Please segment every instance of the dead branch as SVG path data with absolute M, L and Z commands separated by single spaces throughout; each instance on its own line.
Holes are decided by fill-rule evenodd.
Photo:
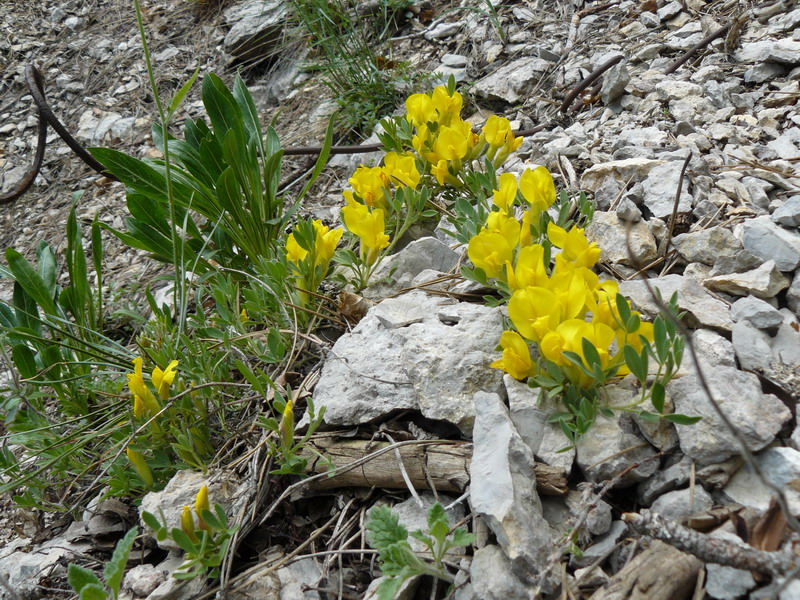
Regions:
M 645 509 L 640 513 L 624 513 L 621 518 L 638 533 L 659 539 L 680 550 L 690 553 L 706 563 L 713 563 L 745 570 L 756 571 L 776 578 L 784 576 L 796 567 L 795 562 L 797 558 L 782 552 L 768 552 L 749 546 L 736 544 L 723 539 L 713 538 L 684 527 L 676 522 L 665 519 L 657 513 Z
M 323 474 L 329 471 L 328 460 L 337 473 L 330 477 L 317 478 L 308 485 L 307 489 L 313 491 L 345 487 L 375 487 L 391 489 L 407 489 L 396 454 L 383 452 L 390 444 L 365 440 L 347 440 L 322 438 L 313 441 L 303 455 L 309 461 L 308 474 Z M 472 444 L 443 441 L 439 443 L 423 446 L 402 446 L 394 444 L 409 480 L 415 489 L 430 489 L 432 485 L 439 492 L 463 492 L 470 480 L 469 466 L 472 456 Z M 533 466 L 537 490 L 542 495 L 564 495 L 567 491 L 566 473 L 563 469 L 549 466 L 536 461 Z M 376 454 L 374 459 L 363 462 L 358 468 L 345 471 L 340 470 L 343 466 L 370 456 Z

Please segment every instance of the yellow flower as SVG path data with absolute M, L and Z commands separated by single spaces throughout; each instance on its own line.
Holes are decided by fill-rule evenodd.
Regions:
M 447 161 L 443 159 L 437 162 L 436 164 L 431 167 L 431 172 L 435 177 L 437 181 L 440 185 L 445 185 L 446 181 L 451 177 L 448 168 Z
M 377 209 L 370 211 L 368 207 L 358 203 L 350 197 L 346 206 L 342 208 L 342 216 L 347 229 L 352 233 L 360 238 L 362 252 L 367 258 L 368 264 L 372 264 L 378 258 L 378 252 L 389 245 L 389 237 L 384 231 L 385 227 L 384 214 L 383 210 Z
M 561 255 L 566 260 L 573 263 L 577 266 L 590 268 L 596 263 L 600 256 L 601 250 L 594 242 L 590 243 L 584 234 L 584 230 L 575 226 L 568 232 L 551 222 L 548 224 L 547 233 L 549 239 L 554 246 L 562 249 Z
M 512 259 L 512 247 L 504 236 L 499 233 L 483 230 L 471 239 L 468 245 L 468 256 L 475 266 L 483 270 L 488 278 L 497 278 L 502 276 L 505 263 Z
M 178 362 L 177 360 L 172 360 L 163 372 L 157 365 L 154 369 L 152 375 L 152 379 L 153 383 L 158 390 L 160 396 L 163 400 L 167 400 L 169 397 L 169 389 L 175 379 Z
M 418 186 L 420 179 L 420 174 L 417 168 L 414 156 L 410 153 L 398 154 L 394 152 L 388 152 L 384 159 L 384 170 L 390 179 L 393 179 L 404 185 L 414 189 Z
M 288 451 L 292 448 L 294 439 L 294 423 L 293 402 L 290 397 L 286 402 L 279 427 L 282 447 L 287 451 Z
M 583 360 L 585 366 L 589 369 L 583 350 L 583 339 L 588 340 L 597 350 L 603 368 L 607 367 L 610 359 L 609 348 L 615 338 L 614 330 L 602 323 L 593 324 L 579 319 L 567 319 L 558 325 L 556 329 L 546 334 L 539 345 L 543 357 L 561 366 L 568 366 L 573 364 L 564 357 L 563 353 L 568 351 L 579 355 Z M 571 374 L 573 380 L 577 379 L 576 383 L 585 386 L 590 384 L 594 380 L 576 369 Z
M 388 203 L 385 197 L 385 189 L 389 184 L 389 178 L 381 167 L 368 167 L 361 165 L 354 173 L 352 177 L 347 181 L 352 185 L 355 192 L 368 206 L 378 206 L 384 208 L 388 208 Z
M 290 233 L 287 237 L 285 246 L 288 260 L 293 263 L 298 264 L 304 260 L 308 253 L 308 251 L 301 247 L 296 240 L 294 233 Z
M 514 292 L 508 304 L 509 317 L 516 328 L 525 339 L 538 342 L 545 336 L 547 332 L 555 330 L 561 320 L 562 308 L 557 296 L 548 289 L 540 287 L 527 287 Z
M 203 485 L 199 490 L 196 496 L 195 501 L 194 509 L 198 519 L 198 525 L 201 529 L 210 530 L 210 528 L 207 523 L 202 519 L 202 510 L 210 510 L 210 508 L 207 485 Z
M 430 96 L 426 94 L 419 93 L 411 95 L 407 98 L 405 104 L 407 113 L 405 118 L 416 127 L 424 126 L 427 122 L 435 120 L 434 104 Z
M 515 218 L 511 217 L 505 212 L 494 211 L 488 214 L 486 228 L 489 232 L 500 233 L 506 240 L 511 248 L 516 247 L 519 241 L 520 233 L 520 224 Z
M 493 368 L 498 368 L 503 370 L 518 380 L 523 380 L 530 376 L 534 373 L 535 369 L 531 360 L 530 351 L 526 342 L 517 332 L 511 331 L 504 331 L 501 336 L 500 343 L 503 349 L 502 358 L 489 365 Z
M 145 406 L 141 399 L 138 395 L 134 395 L 133 410 L 134 415 L 137 419 L 141 418 L 145 411 Z
M 495 115 L 491 115 L 487 120 L 483 128 L 483 136 L 490 146 L 497 147 L 504 146 L 508 137 L 513 136 L 510 123 L 508 119 Z
M 153 475 L 142 454 L 130 448 L 126 448 L 126 453 L 127 457 L 147 488 L 151 488 L 154 483 Z
M 193 542 L 197 542 L 198 539 L 195 533 L 195 526 L 191 508 L 187 505 L 184 505 L 182 512 L 180 521 L 181 525 L 181 529 Z
M 493 202 L 501 211 L 510 212 L 515 201 L 518 188 L 517 177 L 512 173 L 502 173 L 499 178 L 499 189 L 494 191 L 493 198 Z
M 534 213 L 533 209 L 528 209 L 523 213 L 520 240 L 520 246 L 525 247 L 531 245 L 533 242 L 533 237 L 531 232 L 531 228 L 534 219 L 538 218 L 538 213 Z
M 548 277 L 544 263 L 544 248 L 538 244 L 529 246 L 523 247 L 517 257 L 516 264 L 512 269 L 511 262 L 507 263 L 507 276 L 509 287 L 514 291 L 528 287 L 548 287 Z
M 523 173 L 520 179 L 520 190 L 523 196 L 530 205 L 532 209 L 538 213 L 546 210 L 552 205 L 556 198 L 556 194 L 554 182 L 552 176 L 548 170 L 542 166 L 538 166 L 534 170 L 526 169 Z
M 133 361 L 134 367 L 134 372 L 127 375 L 129 389 L 134 395 L 134 402 L 137 395 L 148 412 L 150 412 L 151 416 L 157 414 L 161 409 L 161 405 L 145 383 L 143 377 L 143 369 L 142 364 L 144 360 L 140 357 L 136 357 Z
M 451 161 L 458 161 L 466 156 L 469 149 L 469 140 L 465 134 L 458 128 L 443 126 L 439 129 L 438 134 L 434 143 L 434 150 L 439 158 Z
M 425 159 L 428 163 L 435 164 L 439 159 L 433 150 L 432 146 L 434 139 L 430 131 L 426 125 L 417 126 L 417 134 L 412 137 L 412 145 L 416 152 Z
M 313 225 L 316 233 L 315 246 L 316 257 L 315 262 L 316 267 L 321 265 L 325 266 L 329 263 L 344 232 L 340 227 L 332 230 L 328 227 L 322 224 L 321 220 L 314 220 Z
M 445 125 L 449 125 L 452 120 L 460 117 L 463 101 L 461 94 L 453 91 L 453 95 L 450 95 L 445 86 L 437 86 L 434 90 L 431 97 L 432 104 L 438 115 L 437 119 L 440 124 Z

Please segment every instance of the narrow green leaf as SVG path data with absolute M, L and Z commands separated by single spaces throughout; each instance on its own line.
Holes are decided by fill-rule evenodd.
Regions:
M 89 584 L 82 589 L 79 595 L 79 600 L 107 600 L 107 595 L 105 589 L 99 584 Z
M 676 424 L 685 425 L 690 425 L 696 423 L 703 418 L 700 416 L 689 416 L 677 413 L 672 414 L 661 415 L 667 420 Z
M 658 358 L 662 362 L 666 360 L 668 351 L 668 342 L 666 329 L 663 317 L 659 316 L 654 321 L 654 341 Z
M 186 533 L 184 533 L 181 529 L 173 528 L 170 533 L 173 540 L 187 553 L 196 554 L 198 553 L 198 548 L 191 540 Z
M 659 414 L 663 414 L 664 410 L 665 400 L 665 388 L 661 383 L 657 382 L 652 385 L 650 392 L 651 394 L 651 401 L 655 409 Z
M 92 155 L 107 167 L 108 171 L 115 175 L 126 185 L 141 193 L 166 200 L 166 179 L 157 170 L 143 161 L 116 150 L 108 148 L 89 148 Z
M 627 365 L 633 375 L 640 381 L 646 381 L 646 372 L 642 367 L 641 357 L 632 346 L 626 344 L 623 349 L 623 354 Z
M 656 423 L 660 421 L 661 415 L 657 414 L 644 410 L 640 410 L 638 414 L 640 417 L 649 422 Z
M 57 288 L 56 281 L 58 273 L 58 269 L 53 251 L 46 242 L 40 241 L 37 247 L 37 262 L 39 275 L 47 290 L 50 297 L 55 297 Z
M 625 325 L 629 320 L 631 316 L 631 313 L 628 301 L 623 295 L 618 293 L 616 296 L 615 301 L 622 325 Z
M 198 65 L 190 78 L 180 89 L 173 98 L 168 107 L 168 116 L 174 114 L 193 85 L 200 71 L 201 65 L 200 61 L 198 61 Z
M 147 511 L 142 511 L 141 517 L 144 522 L 149 528 L 155 532 L 159 530 L 162 526 L 156 516 L 151 513 Z
M 28 261 L 17 251 L 10 247 L 6 249 L 6 258 L 10 269 L 16 281 L 29 296 L 49 315 L 56 316 L 61 316 L 50 293 L 45 283 L 40 276 Z

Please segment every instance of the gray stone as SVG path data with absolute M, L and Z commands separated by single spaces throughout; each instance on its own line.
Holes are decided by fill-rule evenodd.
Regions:
M 700 482 L 705 486 L 715 490 L 720 489 L 726 485 L 734 474 L 739 470 L 744 461 L 742 457 L 738 455 L 724 461 L 705 466 L 699 466 L 696 470 L 696 480 Z
M 502 393 L 502 377 L 499 370 L 487 368 L 497 357 L 495 348 L 503 329 L 501 309 L 466 303 L 453 303 L 415 291 L 399 297 L 385 300 L 380 305 L 385 314 L 391 310 L 385 303 L 416 304 L 424 315 L 423 322 L 415 322 L 406 327 L 386 329 L 376 315 L 374 306 L 354 329 L 337 340 L 323 368 L 321 377 L 315 389 L 315 403 L 326 408 L 325 421 L 332 425 L 352 425 L 366 423 L 402 409 L 417 409 L 428 418 L 449 420 L 470 436 L 475 413 L 472 397 L 477 390 Z
M 743 438 L 751 451 L 757 451 L 768 445 L 786 422 L 791 418 L 791 413 L 777 397 L 762 392 L 759 380 L 755 375 L 740 371 L 734 368 L 720 365 L 712 369 L 704 368 L 704 374 L 714 398 Z M 695 373 L 672 380 L 667 387 L 678 413 L 703 417 L 695 424 L 677 426 L 681 449 L 686 454 L 702 465 L 720 462 L 739 453 L 738 444 L 719 417 L 703 389 Z
M 637 223 L 628 223 L 621 221 L 617 214 L 612 212 L 595 212 L 591 223 L 586 230 L 586 237 L 590 242 L 595 241 L 601 249 L 601 259 L 611 262 L 634 266 L 646 264 L 655 259 L 657 255 L 656 242 L 647 225 L 641 221 Z
M 451 249 L 448 245 L 434 237 L 424 237 L 409 243 L 406 247 L 382 261 L 371 277 L 373 283 L 362 293 L 366 297 L 374 300 L 387 297 L 396 293 L 403 289 L 411 286 L 414 279 L 418 274 L 427 269 L 433 269 L 443 272 L 447 272 L 455 266 L 459 259 L 459 254 Z
M 464 25 L 464 21 L 456 21 L 454 22 L 443 22 L 438 24 L 431 30 L 425 33 L 424 37 L 428 40 L 443 39 L 449 38 L 454 36 L 460 32 Z
M 277 575 L 281 585 L 280 600 L 319 600 L 320 596 L 316 590 L 307 588 L 318 584 L 321 574 L 320 568 L 314 558 L 305 558 L 293 562 L 288 565 L 277 570 Z
M 605 104 L 609 104 L 623 95 L 626 86 L 630 81 L 631 78 L 623 60 L 610 68 L 604 75 L 601 90 L 601 99 Z
M 771 217 L 774 222 L 785 227 L 800 227 L 800 196 L 792 196 L 772 213 Z
M 650 477 L 659 468 L 659 462 L 651 459 L 656 455 L 655 451 L 640 435 L 637 427 L 629 415 L 624 414 L 610 418 L 598 415 L 590 429 L 576 444 L 576 462 L 590 481 L 604 481 L 614 478 L 633 464 L 639 465 L 632 469 L 617 483 L 617 487 L 629 486 Z
M 761 299 L 752 296 L 748 296 L 738 300 L 731 305 L 731 315 L 734 322 L 743 321 L 747 321 L 755 327 L 759 329 L 773 329 L 779 326 L 783 322 L 784 317 L 778 310 L 768 303 Z
M 800 316 L 800 270 L 794 276 L 791 285 L 787 291 L 786 298 L 788 307 L 798 316 Z
M 602 500 L 598 500 L 593 508 L 588 512 L 584 522 L 587 531 L 594 536 L 603 535 L 610 530 L 612 522 L 612 509 L 610 505 Z M 573 516 L 580 515 L 586 507 L 584 496 L 584 492 L 577 490 L 570 490 L 566 497 L 566 502 Z
M 788 160 L 795 159 L 800 153 L 798 146 L 800 143 L 800 129 L 795 127 L 785 131 L 775 139 L 767 143 L 767 148 L 778 158 Z
M 753 204 L 760 208 L 766 209 L 769 204 L 769 199 L 766 193 L 774 187 L 771 183 L 755 177 L 747 176 L 742 179 L 742 183 L 746 188 Z
M 732 342 L 741 368 L 747 370 L 767 370 L 772 359 L 772 352 L 769 335 L 754 326 L 748 320 L 735 323 L 732 332 Z
M 680 255 L 687 263 L 698 262 L 713 266 L 721 258 L 729 257 L 733 259 L 742 246 L 741 242 L 737 239 L 729 229 L 717 226 L 694 232 L 678 235 L 673 240 L 673 244 Z
M 800 451 L 786 447 L 771 447 L 755 456 L 755 461 L 767 482 L 783 490 L 786 495 L 790 510 L 794 515 L 800 511 L 800 491 L 792 484 L 800 479 Z M 763 510 L 767 509 L 774 491 L 765 485 L 746 463 L 733 477 L 723 491 L 733 501 L 743 505 Z
M 655 217 L 662 218 L 672 215 L 676 193 L 682 167 L 681 162 L 675 161 L 656 166 L 652 168 L 643 183 L 644 196 L 643 201 L 645 205 Z M 688 185 L 683 185 L 678 205 L 678 213 L 691 213 L 693 200 L 691 195 L 687 190 Z
M 671 19 L 679 14 L 683 9 L 683 5 L 678 0 L 674 0 L 666 4 L 657 10 L 656 14 L 662 21 L 666 21 Z
M 628 526 L 622 521 L 614 521 L 607 533 L 596 539 L 592 545 L 585 549 L 580 557 L 573 554 L 570 560 L 570 565 L 574 567 L 586 567 L 607 556 L 614 548 L 628 533 Z
M 763 62 L 755 65 L 745 71 L 743 78 L 746 83 L 762 83 L 766 81 L 771 81 L 786 74 L 788 69 L 783 65 L 772 62 Z
M 139 564 L 130 569 L 126 573 L 122 585 L 122 590 L 128 590 L 136 596 L 141 597 L 149 596 L 170 574 L 167 570 L 155 566 L 150 564 Z
M 752 295 L 761 298 L 767 299 L 775 297 L 778 293 L 789 286 L 789 279 L 777 267 L 773 260 L 767 260 L 758 268 L 741 273 L 732 273 L 714 276 L 703 281 L 703 285 L 710 290 L 742 296 Z
M 663 494 L 683 485 L 689 481 L 692 460 L 685 456 L 681 456 L 681 459 L 676 463 L 666 468 L 663 468 L 658 471 L 649 479 L 640 483 L 637 489 L 639 498 L 642 504 L 649 505 L 657 498 Z
M 655 90 L 659 98 L 664 101 L 669 100 L 683 100 L 690 96 L 702 96 L 704 92 L 703 87 L 697 84 L 686 81 L 673 80 L 669 79 L 656 84 Z
M 8 595 L 5 588 L 0 588 L 0 598 L 11 600 L 33 600 L 43 597 L 45 592 L 40 583 L 44 577 L 66 577 L 66 564 L 75 560 L 76 555 L 91 552 L 93 545 L 89 542 L 68 542 L 63 534 L 45 542 L 28 547 L 29 540 L 18 538 L 0 549 L 0 574 L 17 595 Z
M 525 581 L 534 581 L 545 565 L 553 542 L 550 527 L 543 518 L 541 502 L 535 489 L 534 460 L 533 454 L 514 428 L 505 405 L 497 394 L 478 392 L 474 397 L 476 414 L 474 429 L 474 447 L 471 465 L 471 508 L 483 517 L 511 562 L 516 575 Z
M 84 141 L 92 145 L 97 145 L 101 143 L 117 121 L 123 118 L 121 114 L 114 112 L 106 112 L 102 111 L 97 116 L 92 110 L 88 110 L 81 114 L 78 124 L 78 129 L 75 134 L 76 138 Z
M 795 316 L 787 309 L 780 310 L 784 317 L 784 322 L 780 325 L 776 334 L 772 340 L 772 355 L 775 361 L 794 368 L 800 372 L 800 324 Z
M 658 513 L 664 518 L 672 520 L 677 520 L 681 517 L 692 515 L 707 511 L 714 505 L 714 501 L 701 485 L 696 485 L 693 490 L 690 488 L 668 492 L 656 499 L 652 505 L 651 510 Z
M 665 301 L 669 300 L 674 292 L 678 292 L 678 303 L 680 310 L 687 312 L 686 322 L 690 327 L 698 328 L 703 326 L 725 331 L 730 331 L 733 325 L 727 305 L 707 292 L 695 279 L 673 274 L 648 280 L 652 288 L 660 290 L 661 296 Z M 653 317 L 657 316 L 660 311 L 643 280 L 628 280 L 620 282 L 619 287 L 621 293 L 632 300 L 641 311 Z
M 656 166 L 663 165 L 664 161 L 647 158 L 629 158 L 627 159 L 595 164 L 584 172 L 581 178 L 581 189 L 595 193 L 609 176 L 623 183 L 631 182 L 635 183 L 643 181 Z
M 633 223 L 637 223 L 641 221 L 642 215 L 641 211 L 631 199 L 626 196 L 619 203 L 616 209 L 616 213 L 620 220 L 623 221 Z
M 742 242 L 745 249 L 766 261 L 773 260 L 780 271 L 787 272 L 795 270 L 800 263 L 800 234 L 789 231 L 777 225 L 767 215 L 746 221 L 743 226 L 743 233 Z
M 513 105 L 524 99 L 541 77 L 550 67 L 550 63 L 546 60 L 536 57 L 527 57 L 512 61 L 486 76 L 478 80 L 474 85 L 472 89 L 478 96 L 493 99 L 500 99 Z
M 765 40 L 743 43 L 740 50 L 734 53 L 734 57 L 741 62 L 751 62 L 755 63 L 766 62 L 773 62 L 790 65 L 800 64 L 800 41 L 785 38 L 776 41 L 770 40 Z
M 475 551 L 470 570 L 472 588 L 476 596 L 482 600 L 528 600 L 531 596 L 531 590 L 516 576 L 508 559 L 501 548 L 495 545 L 489 545 Z
M 224 39 L 223 46 L 225 51 L 239 61 L 251 61 L 269 55 L 280 42 L 288 14 L 288 3 L 281 0 L 249 0 L 245 3 L 235 5 L 225 11 L 224 16 L 226 22 L 231 27 Z
M 571 471 L 575 455 L 575 448 L 563 451 L 570 444 L 557 424 L 547 422 L 548 416 L 560 409 L 553 402 L 543 407 L 538 404 L 538 390 L 530 388 L 526 383 L 517 381 L 507 374 L 503 376 L 509 403 L 509 408 L 511 420 L 520 436 L 538 459 L 551 466 L 564 468 L 568 476 Z
M 757 586 L 751 572 L 711 563 L 707 563 L 706 568 L 706 591 L 709 596 L 717 600 L 736 600 L 745 596 L 748 591 Z M 747 546 L 737 535 L 724 531 L 718 530 L 711 533 L 710 537 L 721 539 L 734 544 Z
M 698 355 L 712 365 L 735 366 L 735 354 L 733 344 L 721 335 L 711 330 L 705 329 L 698 329 L 692 333 L 693 342 Z M 684 353 L 684 365 L 690 361 L 689 357 Z

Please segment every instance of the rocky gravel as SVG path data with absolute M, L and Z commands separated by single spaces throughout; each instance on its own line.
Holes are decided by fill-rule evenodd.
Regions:
M 417 290 L 378 302 L 364 319 L 332 346 L 314 395 L 330 426 L 365 429 L 408 412 L 438 421 L 437 433 L 472 443 L 472 478 L 465 506 L 479 539 L 471 556 L 462 559 L 458 600 L 528 598 L 538 589 L 549 594 L 564 580 L 577 598 L 603 598 L 609 577 L 625 577 L 627 563 L 650 542 L 636 537 L 620 514 L 646 507 L 682 524 L 742 507 L 766 511 L 775 486 L 786 490 L 791 512 L 800 517 L 800 432 L 796 419 L 800 380 L 800 6 L 787 0 L 747 3 L 734 0 L 624 0 L 609 3 L 491 0 L 492 7 L 468 1 L 423 3 L 390 43 L 395 56 L 443 81 L 451 75 L 464 84 L 474 124 L 494 112 L 507 116 L 518 129 L 546 125 L 527 139 L 505 169 L 519 173 L 529 164 L 547 165 L 560 187 L 592 196 L 597 212 L 587 234 L 603 248 L 602 266 L 647 317 L 659 310 L 642 279 L 644 273 L 666 298 L 676 291 L 699 360 L 687 357 L 666 393 L 675 411 L 704 417 L 697 425 L 650 424 L 625 414 L 599 420 L 573 452 L 557 453 L 565 443 L 530 389 L 485 367 L 495 358 L 503 310 L 459 302 Z M 123 0 L 44 1 L 36 5 L 0 5 L 2 88 L 0 103 L 0 194 L 18 184 L 32 158 L 36 121 L 22 78 L 25 64 L 36 63 L 45 77 L 50 105 L 82 143 L 118 147 L 141 157 L 153 152 L 149 129 L 154 112 L 132 10 Z M 296 48 L 289 52 L 284 3 L 243 1 L 200 17 L 178 1 L 143 2 L 161 89 L 173 92 L 196 67 L 231 75 L 232 64 L 252 50 L 248 38 L 275 40 L 272 65 L 247 75 L 265 119 L 280 113 L 279 132 L 288 145 L 319 141 L 327 116 L 325 87 L 303 70 Z M 44 167 L 32 191 L 1 211 L 4 244 L 32 254 L 39 239 L 62 248 L 64 223 L 73 192 L 81 192 L 79 216 L 123 227 L 124 190 L 87 170 L 51 132 Z M 70 553 L 85 552 L 83 537 L 32 542 L 33 533 L 20 526 L 0 551 L 0 573 L 29 598 L 46 596 L 27 557 L 33 549 L 56 571 Z M 369 291 L 375 301 L 446 274 L 464 250 L 431 237 L 407 246 L 395 258 L 395 280 Z M 797 597 L 791 584 L 781 591 L 744 570 L 707 562 L 707 579 L 695 598 Z M 288 597 L 301 589 L 338 586 L 342 570 L 306 559 L 250 585 L 265 597 Z M 332 166 L 308 211 L 333 219 L 348 168 Z M 144 258 L 115 247 L 108 259 L 109 278 L 146 280 L 154 270 Z M 536 494 L 533 460 L 563 469 L 572 491 L 564 498 Z M 563 574 L 551 556 L 567 536 L 582 547 Z M 164 598 L 130 572 L 125 598 Z M 565 97 L 599 67 L 616 59 L 615 64 L 567 104 Z M 704 373 L 714 399 L 739 433 L 730 432 L 700 383 Z M 608 392 L 624 400 L 636 394 L 623 380 Z M 200 114 L 201 104 L 191 95 L 179 117 Z M 726 28 L 676 68 L 674 64 L 684 53 Z M 742 443 L 752 452 L 763 479 L 742 458 Z M 347 580 L 349 593 L 363 598 L 365 585 Z M 590 494 L 610 481 L 607 503 Z M 158 567 L 165 581 L 175 562 Z M 337 597 L 311 590 L 306 598 Z M 415 424 L 410 435 L 427 435 Z

